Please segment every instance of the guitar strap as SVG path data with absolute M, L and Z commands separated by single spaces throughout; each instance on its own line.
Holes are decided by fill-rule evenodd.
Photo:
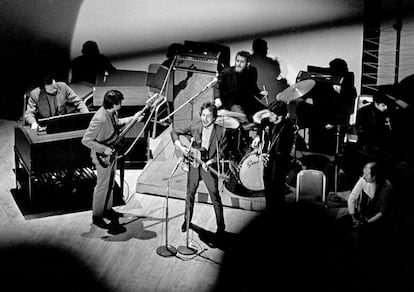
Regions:
M 107 138 L 102 141 L 98 142 L 106 145 L 110 144 L 109 141 L 115 141 L 119 134 L 119 130 L 116 124 L 116 121 L 115 116 L 109 113 L 108 114 L 109 116 L 114 129 L 113 133 Z

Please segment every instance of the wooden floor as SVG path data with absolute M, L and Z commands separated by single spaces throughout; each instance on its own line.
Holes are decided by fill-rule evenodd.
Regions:
M 1 222 L 0 237 L 1 278 L 3 286 L 12 285 L 16 292 L 28 287 L 33 291 L 144 291 L 214 291 L 223 266 L 223 259 L 228 252 L 238 251 L 240 259 L 253 257 L 257 255 L 264 258 L 272 254 L 271 247 L 276 245 L 271 241 L 267 241 L 266 245 L 252 250 L 240 249 L 238 234 L 248 225 L 260 216 L 261 212 L 229 207 L 225 207 L 226 234 L 219 241 L 213 234 L 216 228 L 214 212 L 210 204 L 196 203 L 192 229 L 189 234 L 188 243 L 185 234 L 180 231 L 183 220 L 184 200 L 171 197 L 168 202 L 169 206 L 168 237 L 166 238 L 166 201 L 164 196 L 136 193 L 136 184 L 142 170 L 126 170 L 125 197 L 127 201 L 126 205 L 115 207 L 126 216 L 120 220 L 126 231 L 119 234 L 112 234 L 91 224 L 91 211 L 55 215 L 23 217 L 11 194 L 11 190 L 15 188 L 13 149 L 14 143 L 14 128 L 17 123 L 13 121 L 0 120 L 0 218 Z M 263 267 L 251 266 L 238 277 L 234 277 L 234 287 L 251 287 L 255 283 L 260 287 L 257 271 L 262 271 Z M 180 254 L 170 257 L 164 257 L 157 254 L 157 248 L 166 245 L 166 239 L 170 245 L 176 248 L 189 245 L 197 250 L 197 254 L 188 256 Z M 261 235 L 257 234 L 248 239 L 254 242 L 260 242 Z M 271 238 L 272 230 L 261 230 L 267 238 Z M 338 276 L 346 280 L 348 271 L 341 271 L 345 274 Z M 411 268 L 411 260 L 404 265 Z M 301 249 L 305 247 L 307 243 L 303 241 Z M 337 209 L 337 214 L 345 210 Z M 342 279 L 337 284 L 340 288 Z M 232 291 L 227 288 L 221 291 Z M 295 271 L 286 270 L 290 274 Z M 284 237 L 276 240 L 283 241 Z
M 192 230 L 189 234 L 189 245 L 197 248 L 198 254 L 191 256 L 178 254 L 174 257 L 164 257 L 157 254 L 157 248 L 166 244 L 165 221 L 166 202 L 164 197 L 135 193 L 136 182 L 142 170 L 126 170 L 125 194 L 128 201 L 126 205 L 115 207 L 119 211 L 125 213 L 125 217 L 120 220 L 127 231 L 114 235 L 91 224 L 91 211 L 56 215 L 51 213 L 40 216 L 23 216 L 10 193 L 16 186 L 13 170 L 14 166 L 13 152 L 14 140 L 14 127 L 17 123 L 13 121 L 0 120 L 0 162 L 1 171 L 0 186 L 1 190 L 0 203 L 1 211 L 0 215 L 1 223 L 0 240 L 1 254 L 13 254 L 14 250 L 23 245 L 30 251 L 25 257 L 7 258 L 6 262 L 15 268 L 8 269 L 3 265 L 2 269 L 9 270 L 11 284 L 20 285 L 14 281 L 20 277 L 25 279 L 29 273 L 43 277 L 45 288 L 52 282 L 51 275 L 56 275 L 56 269 L 68 270 L 61 266 L 67 262 L 57 258 L 46 266 L 44 260 L 36 255 L 46 249 L 62 257 L 62 252 L 76 258 L 99 284 L 111 291 L 208 291 L 212 289 L 218 275 L 224 252 L 222 248 L 211 247 L 200 239 L 198 234 Z M 186 234 L 180 230 L 183 220 L 184 200 L 169 198 L 168 242 L 172 247 L 187 246 Z M 225 216 L 228 234 L 236 234 L 251 220 L 259 214 L 255 212 L 231 208 L 225 208 Z M 193 223 L 201 227 L 198 231 L 208 235 L 216 229 L 213 208 L 208 204 L 196 204 Z M 78 281 L 69 273 L 63 276 L 67 281 Z

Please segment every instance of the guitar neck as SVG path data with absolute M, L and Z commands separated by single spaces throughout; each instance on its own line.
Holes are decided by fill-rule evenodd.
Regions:
M 219 177 L 219 175 L 217 171 L 213 168 L 211 166 L 207 165 L 207 169 L 216 176 Z M 204 161 L 196 157 L 194 157 L 195 160 L 200 164 L 206 163 Z
M 142 114 L 150 107 L 147 103 L 147 105 L 145 105 L 143 109 L 139 111 L 137 116 L 131 121 L 128 124 L 125 128 L 119 135 L 116 140 L 113 144 L 115 146 L 120 143 L 124 138 L 127 133 L 133 126 L 136 122 L 138 118 L 142 116 Z

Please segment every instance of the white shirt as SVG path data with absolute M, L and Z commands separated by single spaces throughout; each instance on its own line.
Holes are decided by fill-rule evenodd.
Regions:
M 351 214 L 355 213 L 355 207 L 359 197 L 361 196 L 362 192 L 364 192 L 372 199 L 374 198 L 376 189 L 376 185 L 375 181 L 370 183 L 365 181 L 365 180 L 362 176 L 355 185 L 348 199 L 348 207 Z
M 202 147 L 208 150 L 209 146 L 209 143 L 213 127 L 214 124 L 211 124 L 211 125 L 207 127 L 203 127 L 202 130 L 202 140 L 201 147 Z

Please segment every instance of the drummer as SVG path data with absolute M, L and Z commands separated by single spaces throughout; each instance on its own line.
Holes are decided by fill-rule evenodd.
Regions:
M 260 156 L 264 163 L 264 181 L 266 204 L 266 209 L 271 210 L 280 206 L 284 201 L 284 197 L 286 189 L 286 176 L 289 170 L 290 158 L 290 154 L 293 146 L 295 133 L 295 128 L 292 122 L 287 116 L 287 104 L 280 100 L 275 100 L 269 105 L 269 109 L 265 109 L 256 113 L 253 118 L 256 123 L 260 124 L 258 135 L 254 139 L 252 143 L 253 148 L 261 151 Z
M 258 76 L 256 68 L 250 65 L 250 53 L 246 51 L 239 51 L 235 58 L 235 66 L 229 67 L 222 70 L 214 89 L 214 97 L 215 105 L 219 108 L 225 109 L 234 112 L 245 114 L 247 116 L 240 119 L 242 123 L 252 122 L 252 116 L 257 112 L 265 108 L 267 108 L 256 98 L 267 98 L 268 94 L 267 90 L 260 90 L 257 85 L 257 78 Z

